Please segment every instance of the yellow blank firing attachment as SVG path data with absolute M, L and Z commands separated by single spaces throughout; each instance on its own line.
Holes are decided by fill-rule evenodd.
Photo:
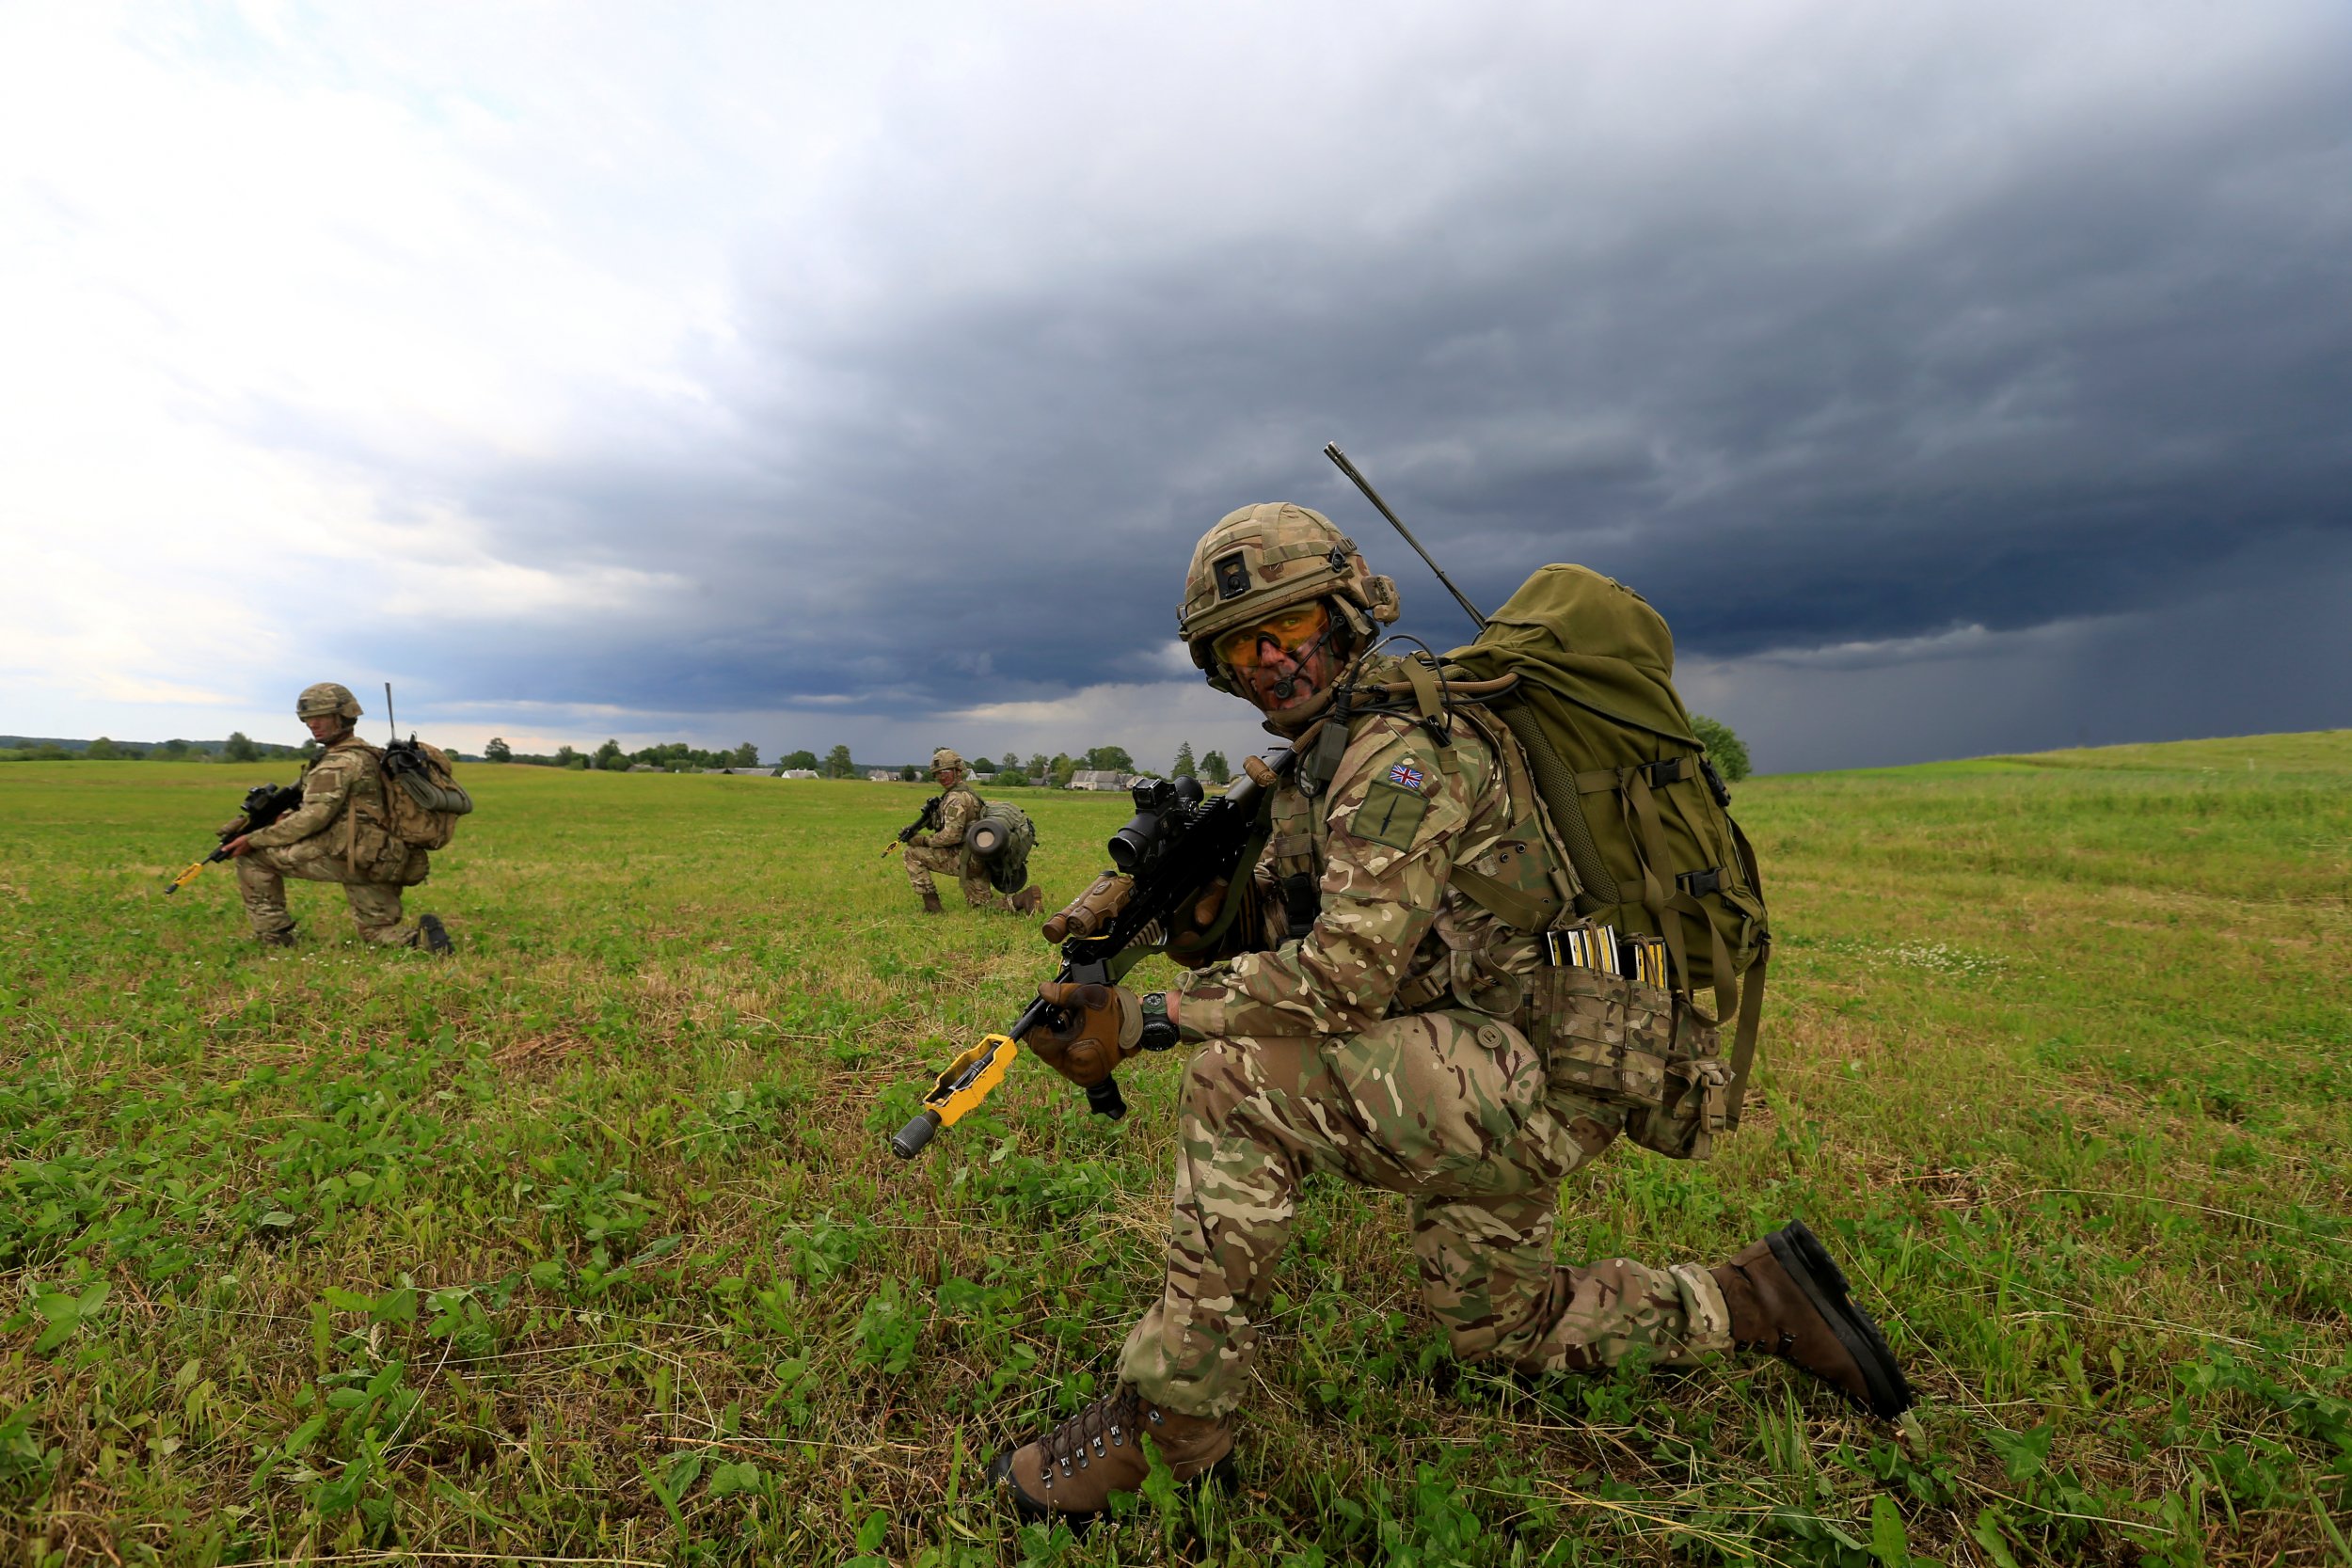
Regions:
M 1000 1034 L 988 1036 L 956 1058 L 941 1075 L 923 1104 L 937 1113 L 942 1125 L 952 1125 L 984 1100 L 1003 1080 L 1019 1046 L 1011 1037 Z
M 951 1061 L 924 1100 L 924 1110 L 891 1139 L 893 1150 L 902 1159 L 912 1159 L 942 1126 L 953 1124 L 983 1101 L 1003 1080 L 1020 1046 L 1008 1035 L 989 1035 Z
M 190 883 L 202 872 L 207 862 L 199 860 L 189 866 L 176 877 L 167 887 L 166 891 L 167 896 Z

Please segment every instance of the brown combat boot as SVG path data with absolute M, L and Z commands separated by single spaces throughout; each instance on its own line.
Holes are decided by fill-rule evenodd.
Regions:
M 1151 1467 L 1139 1439 L 1146 1433 L 1179 1482 L 1206 1473 L 1231 1451 L 1235 1436 L 1231 1419 L 1191 1417 L 1158 1407 L 1124 1385 L 1038 1438 L 998 1456 L 988 1471 L 990 1482 L 1008 1496 L 1023 1518 L 1085 1520 L 1104 1513 L 1113 1494 L 1138 1492 Z
M 946 911 L 935 891 L 923 894 L 923 912 L 930 914 L 940 914 Z
M 1010 906 L 1013 911 L 1019 914 L 1034 914 L 1041 910 L 1042 903 L 1042 890 L 1034 884 L 1023 889 L 1010 897 Z
M 1849 1298 L 1847 1279 L 1819 1240 L 1801 1221 L 1793 1221 L 1709 1272 L 1724 1294 L 1731 1319 L 1730 1331 L 1735 1343 L 1764 1349 L 1832 1385 L 1854 1402 L 1887 1419 L 1897 1417 L 1913 1404 L 1913 1393 L 1875 1322 Z
M 296 926 L 291 923 L 285 927 L 272 931 L 257 933 L 256 940 L 265 947 L 291 948 L 296 945 Z

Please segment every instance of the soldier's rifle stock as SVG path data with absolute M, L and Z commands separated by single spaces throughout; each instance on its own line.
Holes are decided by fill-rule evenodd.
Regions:
M 1062 947 L 1057 982 L 1112 985 L 1171 934 L 1188 927 L 1191 909 L 1221 879 L 1229 889 L 1219 924 L 1232 919 L 1259 837 L 1260 806 L 1265 791 L 1295 766 L 1295 750 L 1276 752 L 1270 761 L 1250 758 L 1245 773 L 1221 798 L 1207 800 L 1197 780 L 1146 780 L 1133 787 L 1136 815 L 1108 843 L 1113 867 L 1045 925 L 1044 935 Z M 1040 997 L 1004 1033 L 988 1036 L 951 1061 L 924 1098 L 922 1112 L 890 1139 L 893 1151 L 902 1159 L 914 1159 L 940 1129 L 963 1117 L 1001 1083 L 1024 1038 L 1041 1023 L 1064 1024 L 1060 1010 Z M 1127 1108 L 1114 1077 L 1086 1090 L 1093 1113 L 1119 1119 Z
M 916 833 L 929 830 L 937 830 L 942 824 L 942 808 L 944 795 L 935 795 L 928 800 L 914 820 L 899 830 L 893 842 L 885 845 L 879 857 L 883 857 L 911 844 Z
M 239 817 L 220 833 L 221 846 L 187 867 L 171 880 L 165 891 L 167 897 L 195 880 L 206 865 L 229 858 L 228 845 L 240 836 L 266 828 L 301 803 L 303 793 L 300 784 L 257 784 L 247 791 L 242 803 Z

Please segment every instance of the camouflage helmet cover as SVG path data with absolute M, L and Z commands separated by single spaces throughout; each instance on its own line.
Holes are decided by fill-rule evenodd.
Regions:
M 322 682 L 306 687 L 297 698 L 296 717 L 304 720 L 334 714 L 354 721 L 361 716 L 363 711 L 354 693 L 341 683 Z
M 1395 622 L 1400 610 L 1393 579 L 1372 574 L 1355 544 L 1319 512 L 1289 503 L 1259 503 L 1232 512 L 1201 537 L 1193 553 L 1179 615 L 1179 636 L 1187 643 L 1196 665 L 1208 673 L 1211 686 L 1229 689 L 1211 651 L 1211 641 L 1222 632 L 1250 624 L 1289 606 L 1318 598 L 1332 598 L 1359 638 L 1371 638 L 1375 625 Z
M 958 752 L 951 748 L 943 747 L 935 750 L 931 757 L 930 771 L 934 773 L 949 769 L 962 771 L 965 768 L 964 761 Z

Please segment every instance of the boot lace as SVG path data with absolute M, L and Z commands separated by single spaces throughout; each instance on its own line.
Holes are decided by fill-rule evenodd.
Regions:
M 1112 1394 L 1095 1402 L 1044 1435 L 1041 1442 L 1048 1478 L 1057 1469 L 1066 1473 L 1073 1468 L 1086 1468 L 1093 1457 L 1102 1457 L 1108 1448 L 1123 1447 L 1131 1441 L 1141 1415 L 1141 1402 L 1134 1388 L 1122 1386 Z

